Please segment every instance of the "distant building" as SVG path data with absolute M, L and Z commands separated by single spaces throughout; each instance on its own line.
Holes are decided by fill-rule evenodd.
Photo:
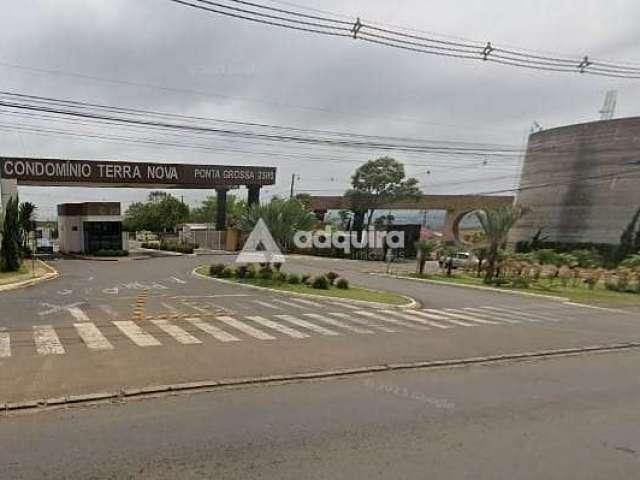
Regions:
M 120 203 L 116 202 L 88 202 L 84 203 L 69 203 L 57 205 L 58 217 L 59 250 L 64 253 L 82 253 L 87 254 L 102 250 L 128 250 L 128 233 L 123 231 Z

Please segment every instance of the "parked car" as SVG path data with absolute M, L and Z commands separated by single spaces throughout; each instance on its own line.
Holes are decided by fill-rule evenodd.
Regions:
M 444 257 L 440 259 L 440 265 L 443 269 L 451 259 L 453 269 L 465 266 L 471 264 L 477 264 L 478 260 L 475 256 L 468 252 L 460 251 L 462 252 L 457 252 L 450 257 Z

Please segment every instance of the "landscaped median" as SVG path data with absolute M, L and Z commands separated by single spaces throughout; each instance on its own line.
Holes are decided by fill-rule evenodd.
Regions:
M 28 286 L 47 280 L 58 277 L 58 272 L 50 266 L 39 260 L 33 261 L 27 260 L 22 263 L 19 270 L 14 272 L 0 272 L 0 292 Z
M 372 290 L 353 286 L 344 278 L 333 272 L 321 273 L 314 275 L 286 273 L 277 266 L 273 267 L 269 265 L 240 265 L 235 267 L 222 264 L 207 265 L 196 268 L 195 272 L 199 275 L 248 286 L 279 291 L 292 294 L 311 295 L 340 299 L 407 307 L 414 306 L 415 302 L 411 298 L 387 291 Z
M 640 305 L 640 294 L 636 293 L 615 291 L 599 286 L 590 287 L 577 284 L 572 285 L 570 281 L 563 284 L 563 280 L 546 280 L 528 284 L 526 287 L 518 287 L 508 283 L 501 285 L 488 285 L 484 283 L 482 278 L 465 273 L 455 273 L 449 276 L 444 273 L 421 274 L 417 273 L 411 273 L 400 275 L 394 277 L 412 279 L 435 283 L 445 283 L 464 287 L 483 288 L 500 291 L 556 297 L 562 300 L 568 300 L 572 302 L 596 305 L 627 306 Z

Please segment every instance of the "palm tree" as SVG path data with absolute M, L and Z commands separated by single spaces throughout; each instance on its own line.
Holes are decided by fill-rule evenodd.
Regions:
M 246 233 L 251 232 L 260 219 L 264 221 L 274 239 L 280 248 L 285 252 L 289 250 L 295 233 L 299 230 L 311 230 L 317 222 L 315 215 L 304 207 L 302 202 L 296 199 L 285 200 L 278 198 L 274 198 L 267 204 L 255 204 L 248 208 L 240 218 L 238 224 L 240 230 Z
M 417 253 L 418 269 L 418 273 L 423 274 L 426 261 L 431 258 L 432 253 L 436 247 L 435 243 L 429 240 L 421 240 L 417 242 L 416 241 L 415 246 Z
M 34 225 L 34 214 L 37 207 L 33 203 L 27 202 L 23 202 L 19 204 L 18 221 L 20 232 L 20 239 L 23 251 L 26 252 L 27 250 L 29 237 Z
M 506 242 L 510 230 L 515 224 L 526 212 L 522 207 L 516 206 L 506 206 L 508 207 L 489 208 L 476 212 L 476 216 L 484 232 L 488 246 L 487 255 L 487 267 L 484 281 L 488 283 L 492 280 L 495 274 L 495 269 L 500 250 Z

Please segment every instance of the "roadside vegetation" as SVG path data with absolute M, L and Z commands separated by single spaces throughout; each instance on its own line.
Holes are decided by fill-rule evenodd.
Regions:
M 281 265 L 277 264 L 254 264 L 240 265 L 235 267 L 223 264 L 216 264 L 209 266 L 202 266 L 197 269 L 198 273 L 215 278 L 223 279 L 243 284 L 251 285 L 279 290 L 284 292 L 312 294 L 330 297 L 400 305 L 407 303 L 407 298 L 394 293 L 372 290 L 352 286 L 346 278 L 342 278 L 335 272 L 320 273 L 315 275 L 290 273 L 282 272 Z
M 495 209 L 486 209 L 476 214 L 483 232 L 473 238 L 473 244 L 469 247 L 474 256 L 471 260 L 455 267 L 451 259 L 454 251 L 451 247 L 428 244 L 417 245 L 419 254 L 417 268 L 412 277 L 423 278 L 468 285 L 487 285 L 500 288 L 567 297 L 573 301 L 602 304 L 640 304 L 640 230 L 638 226 L 640 213 L 636 213 L 622 234 L 619 246 L 610 249 L 580 248 L 569 250 L 541 248 L 540 232 L 526 245 L 518 245 L 521 251 L 517 252 L 506 244 L 509 231 L 515 223 L 527 211 L 514 206 Z M 424 273 L 424 256 L 430 256 L 435 250 L 441 259 L 441 272 Z M 422 257 L 420 251 L 426 252 Z
M 34 228 L 34 219 L 36 207 L 32 203 L 26 202 L 20 203 L 17 197 L 8 200 L 0 228 L 0 234 L 2 238 L 0 245 L 0 271 L 5 282 L 20 281 L 23 275 L 34 275 L 35 270 L 24 264 L 24 259 L 30 257 L 32 253 L 29 244 L 30 235 Z

